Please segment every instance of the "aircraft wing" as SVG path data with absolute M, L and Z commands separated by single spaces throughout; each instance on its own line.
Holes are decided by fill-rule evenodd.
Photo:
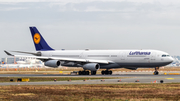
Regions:
M 100 60 L 86 59 L 80 59 L 72 58 L 68 58 L 54 57 L 49 57 L 49 59 L 56 60 L 70 61 L 77 62 L 84 62 L 97 63 L 109 64 L 109 62 L 105 60 Z
M 114 63 L 112 61 L 102 60 L 87 59 L 83 59 L 71 58 L 55 57 L 51 57 L 37 56 L 32 56 L 18 55 L 13 55 L 10 53 L 6 51 L 4 51 L 7 55 L 17 57 L 27 57 L 34 58 L 42 60 L 60 60 L 64 61 L 79 62 L 94 63 L 100 63 L 105 64 Z

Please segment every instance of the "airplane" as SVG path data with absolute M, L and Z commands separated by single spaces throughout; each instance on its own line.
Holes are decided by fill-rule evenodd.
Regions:
M 101 72 L 102 75 L 111 75 L 112 73 L 113 72 L 109 69 L 124 68 L 135 70 L 139 68 L 155 68 L 154 75 L 158 75 L 159 73 L 158 71 L 159 67 L 167 65 L 173 62 L 173 58 L 167 53 L 162 51 L 156 50 L 105 50 L 91 50 L 87 49 L 83 50 L 56 50 L 50 47 L 39 32 L 36 27 L 30 27 L 29 26 L 36 51 L 37 52 L 32 52 L 14 51 L 14 52 L 30 54 L 35 55 L 33 56 L 14 55 L 6 51 L 3 51 L 8 55 L 18 57 L 29 57 L 38 59 L 44 62 L 44 65 L 47 66 L 51 67 L 56 68 L 60 66 L 75 67 L 81 67 L 85 70 L 81 71 L 77 71 L 79 75 L 89 75 L 91 72 L 91 75 L 96 75 L 97 70 L 102 69 L 107 69 L 102 71 Z
M 17 64 L 2 64 L 1 63 L 0 68 L 23 68 L 28 67 L 26 68 L 37 67 L 43 67 L 43 64 L 41 63 L 34 63 L 34 61 L 27 61 L 29 62 L 21 61 L 17 61 Z

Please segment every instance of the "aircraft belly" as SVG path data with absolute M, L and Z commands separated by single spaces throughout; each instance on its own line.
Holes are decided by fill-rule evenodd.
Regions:
M 104 69 L 117 68 L 121 68 L 120 65 L 116 64 L 118 63 L 112 63 L 114 64 L 110 64 L 106 65 L 100 64 L 100 69 Z
M 157 67 L 164 66 L 169 64 L 169 62 L 157 62 L 155 63 L 117 63 L 122 67 Z

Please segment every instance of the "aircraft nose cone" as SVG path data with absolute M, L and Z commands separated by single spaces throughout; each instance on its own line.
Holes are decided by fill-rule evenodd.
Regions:
M 173 62 L 174 60 L 171 56 L 169 59 L 170 62 Z

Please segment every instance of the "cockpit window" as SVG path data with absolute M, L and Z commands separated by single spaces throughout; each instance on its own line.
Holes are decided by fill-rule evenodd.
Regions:
M 162 57 L 169 57 L 169 55 L 162 55 Z
M 166 55 L 162 55 L 162 57 L 166 57 Z

